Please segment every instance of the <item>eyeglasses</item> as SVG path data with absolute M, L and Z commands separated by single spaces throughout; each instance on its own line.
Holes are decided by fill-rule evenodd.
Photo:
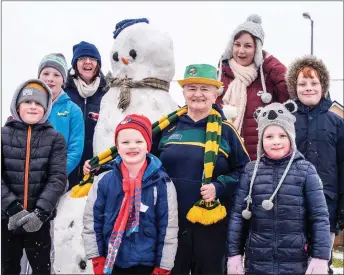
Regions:
M 90 62 L 97 62 L 97 59 L 96 58 L 88 57 L 85 56 L 83 57 L 78 58 L 78 61 L 85 62 L 86 62 L 87 58 Z

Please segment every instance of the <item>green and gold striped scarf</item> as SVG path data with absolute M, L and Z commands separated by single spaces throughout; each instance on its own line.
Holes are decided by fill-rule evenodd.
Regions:
M 221 114 L 213 108 L 207 118 L 206 133 L 206 139 L 204 157 L 204 170 L 201 185 L 212 183 L 211 182 L 214 168 L 218 154 L 221 139 L 222 121 Z M 226 210 L 224 206 L 222 206 L 218 200 L 206 203 L 202 198 L 201 200 L 197 201 L 187 214 L 187 219 L 193 223 L 198 222 L 205 225 L 213 224 L 222 219 L 226 216 Z M 178 120 L 180 116 L 187 113 L 187 107 L 185 106 L 154 122 L 152 126 L 152 133 L 153 137 L 157 135 L 172 123 Z M 93 157 L 90 161 L 91 171 L 93 171 L 103 164 L 115 159 L 118 154 L 116 147 L 114 146 Z M 79 198 L 87 195 L 94 179 L 94 173 L 92 172 L 89 174 L 85 175 L 79 185 L 73 187 L 71 194 L 71 198 Z

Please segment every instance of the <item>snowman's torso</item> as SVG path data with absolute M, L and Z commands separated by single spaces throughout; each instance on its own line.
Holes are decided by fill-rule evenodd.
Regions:
M 119 87 L 112 87 L 102 99 L 98 121 L 95 130 L 93 142 L 94 154 L 98 154 L 108 148 L 114 145 L 114 133 L 117 126 L 124 118 L 126 115 L 135 113 L 147 116 L 151 121 L 153 123 L 162 117 L 177 109 L 177 105 L 169 93 L 163 90 L 148 88 L 134 88 L 130 89 L 131 97 L 130 104 L 127 109 L 123 112 L 117 108 L 120 91 Z

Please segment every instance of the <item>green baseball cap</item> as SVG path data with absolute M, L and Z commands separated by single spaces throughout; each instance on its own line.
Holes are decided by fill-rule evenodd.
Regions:
M 224 85 L 223 84 L 223 83 L 217 80 L 217 70 L 214 66 L 207 64 L 192 64 L 186 67 L 183 80 L 177 80 L 181 87 L 182 87 L 187 84 L 206 84 L 213 85 L 219 88 Z

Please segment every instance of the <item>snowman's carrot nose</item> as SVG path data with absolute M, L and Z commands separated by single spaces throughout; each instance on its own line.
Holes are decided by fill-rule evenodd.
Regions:
M 121 57 L 122 62 L 126 65 L 128 65 L 128 63 L 129 63 L 127 59 L 123 57 Z

